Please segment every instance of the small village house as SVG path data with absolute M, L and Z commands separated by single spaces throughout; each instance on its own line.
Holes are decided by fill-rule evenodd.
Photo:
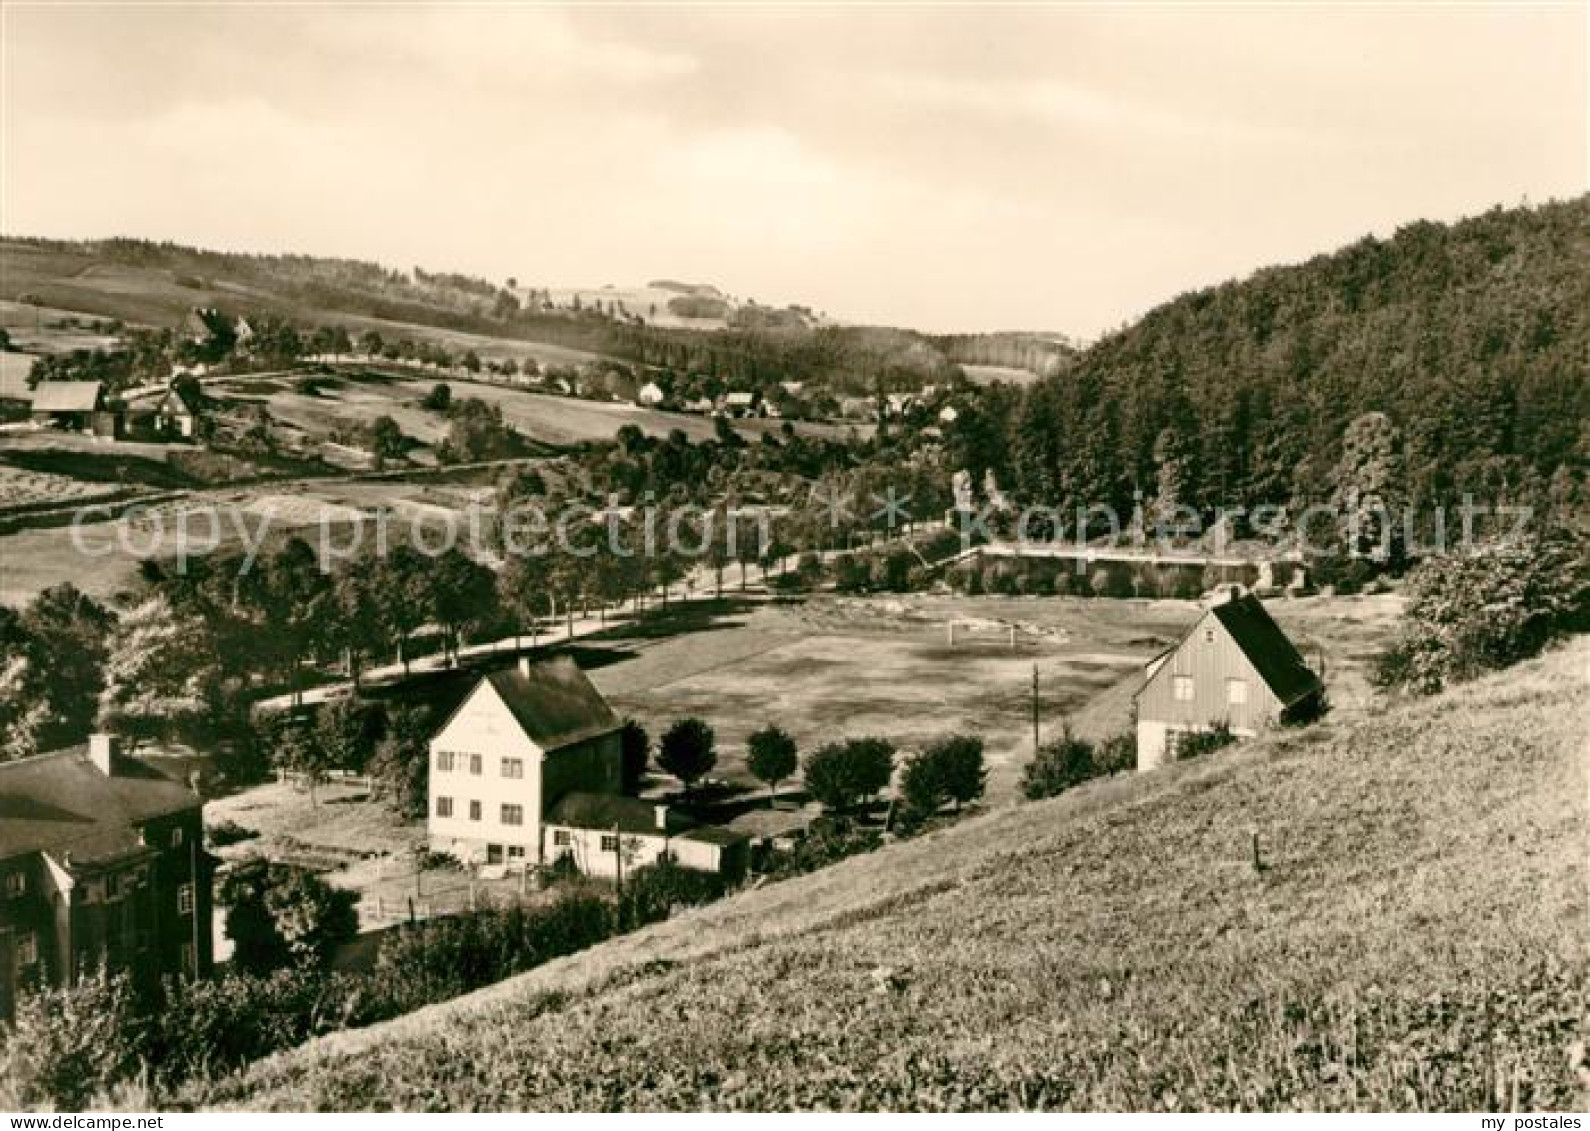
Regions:
M 211 889 L 214 861 L 203 849 L 202 801 L 196 794 L 146 763 L 121 753 L 114 736 L 95 734 L 86 745 L 0 764 L 0 1018 L 12 1015 L 19 990 L 30 985 L 67 986 L 98 966 L 128 971 L 145 985 L 167 976 L 194 977 L 208 975 L 212 964 Z
M 1137 725 L 1137 769 L 1147 771 L 1175 758 L 1175 745 L 1182 734 L 1209 730 L 1224 722 L 1236 736 L 1249 737 L 1276 723 L 1305 720 L 1322 709 L 1324 686 L 1256 596 L 1232 592 L 1227 600 L 1208 609 L 1179 643 L 1150 661 L 1145 670 L 1145 682 L 1136 695 Z
M 197 435 L 200 416 L 197 396 L 187 384 L 173 381 L 154 405 L 153 423 L 155 431 L 163 436 L 184 439 L 193 439 Z
M 606 876 L 654 861 L 669 852 L 681 865 L 719 871 L 743 870 L 743 837 L 699 825 L 668 807 L 621 794 L 620 719 L 570 657 L 558 657 L 491 673 L 481 680 L 434 736 L 430 748 L 428 837 L 431 849 L 470 863 L 517 868 L 547 865 L 566 855 L 583 871 Z
M 656 407 L 662 405 L 666 399 L 666 394 L 660 385 L 653 381 L 648 381 L 638 389 L 635 400 L 637 404 L 646 407 Z
M 743 418 L 759 415 L 760 398 L 758 392 L 736 391 L 725 394 L 720 400 L 719 411 L 730 417 Z

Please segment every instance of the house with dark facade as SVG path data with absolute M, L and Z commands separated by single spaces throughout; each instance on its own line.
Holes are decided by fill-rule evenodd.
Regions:
M 567 656 L 536 662 L 522 660 L 514 667 L 484 676 L 433 737 L 430 746 L 428 835 L 430 848 L 470 864 L 518 869 L 549 865 L 565 856 L 586 873 L 608 875 L 647 864 L 667 852 L 683 866 L 729 873 L 742 871 L 748 843 L 742 835 L 700 824 L 667 806 L 621 793 L 621 720 L 575 662 Z
M 1207 731 L 1223 723 L 1238 737 L 1251 737 L 1268 726 L 1310 718 L 1324 706 L 1324 686 L 1256 596 L 1233 593 L 1225 601 L 1207 609 L 1181 641 L 1149 662 L 1145 669 L 1145 682 L 1136 695 L 1137 769 L 1153 769 L 1175 758 L 1178 739 L 1184 733 Z
M 129 970 L 136 980 L 205 976 L 212 968 L 212 882 L 214 861 L 203 849 L 202 801 L 195 793 L 143 761 L 122 753 L 112 735 L 94 735 L 86 745 L 0 764 L 0 1017 L 11 1015 L 18 992 L 29 985 L 65 986 L 98 967 Z

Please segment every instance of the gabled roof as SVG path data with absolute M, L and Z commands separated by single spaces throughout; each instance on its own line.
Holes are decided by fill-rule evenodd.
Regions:
M 92 763 L 85 745 L 0 764 L 0 859 L 43 850 L 61 857 L 70 852 L 74 865 L 121 858 L 144 850 L 137 826 L 151 819 L 198 808 L 202 802 L 193 792 L 142 761 L 124 756 L 118 758 L 114 776 L 106 776 Z
M 545 821 L 547 825 L 593 830 L 612 831 L 616 826 L 622 833 L 661 835 L 676 835 L 695 829 L 696 821 L 665 807 L 665 828 L 658 828 L 656 813 L 659 804 L 623 795 L 576 792 L 565 795 L 549 811 Z
M 1247 594 L 1213 607 L 1209 611 L 1225 628 L 1259 674 L 1283 705 L 1289 706 L 1321 687 L 1319 677 L 1308 668 L 1303 658 L 1257 597 Z
M 197 415 L 198 407 L 196 396 L 189 385 L 174 383 L 166 388 L 165 393 L 158 402 L 158 411 L 182 414 Z
M 93 412 L 101 407 L 103 397 L 101 383 L 96 381 L 42 381 L 34 390 L 31 407 L 33 412 Z
M 547 752 L 618 730 L 622 723 L 600 693 L 570 657 L 560 656 L 548 660 L 491 673 L 485 679 L 503 700 L 529 738 Z

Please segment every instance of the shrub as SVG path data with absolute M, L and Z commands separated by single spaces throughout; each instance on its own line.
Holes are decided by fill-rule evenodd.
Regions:
M 1108 776 L 1120 773 L 1132 772 L 1136 766 L 1137 751 L 1135 734 L 1130 730 L 1117 733 L 1096 746 L 1093 754 L 1094 768 L 1097 776 Z
M 1400 640 L 1379 659 L 1373 674 L 1378 684 L 1426 693 L 1530 657 L 1563 634 L 1583 630 L 1590 621 L 1590 559 L 1583 541 L 1560 534 L 1489 545 L 1472 554 L 1429 559 L 1413 571 L 1408 580 L 1409 601 Z
M 1060 738 L 1040 746 L 1035 759 L 1024 768 L 1021 783 L 1022 792 L 1028 799 L 1036 800 L 1055 796 L 1096 775 L 1094 752 L 1091 744 L 1075 736 L 1067 723 Z
M 727 888 L 724 880 L 717 874 L 681 867 L 671 855 L 664 855 L 654 863 L 637 869 L 626 877 L 618 911 L 620 929 L 629 930 L 667 919 L 677 905 L 694 906 L 721 898 Z
M 94 1095 L 129 1077 L 139 1063 L 141 1052 L 141 1028 L 134 994 L 126 973 L 109 974 L 101 971 L 87 975 L 70 988 L 47 988 L 24 993 L 17 1002 L 13 1023 L 0 1039 L 0 1106 L 15 1111 L 51 1106 L 68 1110 L 82 1110 Z
M 255 831 L 244 827 L 229 819 L 226 819 L 207 827 L 206 834 L 210 845 L 214 847 L 224 847 L 256 838 L 259 834 Z
M 1208 729 L 1184 732 L 1178 735 L 1175 742 L 1175 759 L 1180 760 L 1189 760 L 1205 756 L 1235 743 L 1237 739 L 1231 730 L 1228 723 L 1222 720 Z
M 844 818 L 825 816 L 813 822 L 804 838 L 791 851 L 774 853 L 770 856 L 765 871 L 775 878 L 784 878 L 817 870 L 851 856 L 873 851 L 882 845 L 882 835 L 878 830 L 860 828 Z

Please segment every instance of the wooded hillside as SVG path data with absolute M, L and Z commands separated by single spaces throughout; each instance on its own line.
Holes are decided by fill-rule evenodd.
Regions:
M 1295 266 L 1265 269 L 1246 279 L 1182 295 L 1086 351 L 1073 368 L 1034 386 L 1022 397 L 994 398 L 964 440 L 969 463 L 992 465 L 1028 499 L 1072 510 L 1079 504 L 1104 503 L 1129 511 L 1133 493 L 1202 508 L 1326 500 L 1339 490 L 1344 435 L 1352 421 L 1379 412 L 1386 488 L 1397 500 L 1418 506 L 1455 503 L 1465 491 L 1492 501 L 1580 500 L 1590 440 L 1590 196 L 1572 201 L 1486 213 L 1454 225 L 1413 222 L 1386 240 L 1370 238 Z

